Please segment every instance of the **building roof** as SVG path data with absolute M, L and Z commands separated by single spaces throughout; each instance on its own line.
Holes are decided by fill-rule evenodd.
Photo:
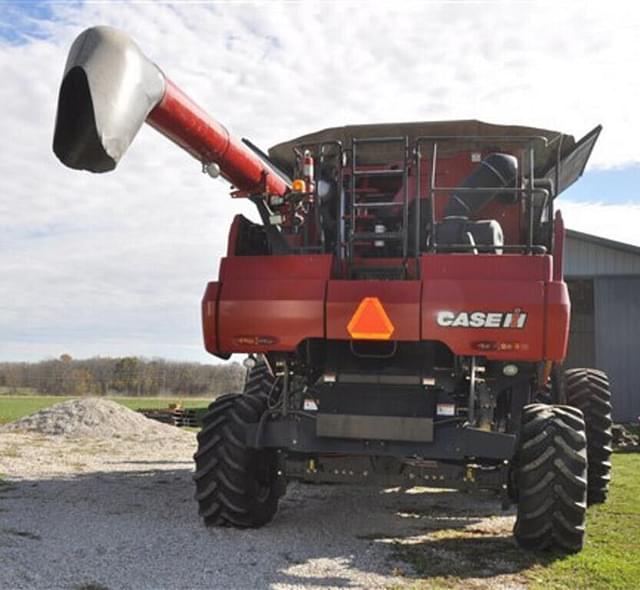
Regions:
M 572 277 L 619 276 L 640 276 L 640 247 L 573 230 L 567 230 L 567 238 L 565 244 L 565 276 Z
M 592 234 L 584 233 L 576 230 L 566 229 L 567 237 L 591 243 L 600 246 L 640 256 L 640 247 L 626 243 L 601 237 Z

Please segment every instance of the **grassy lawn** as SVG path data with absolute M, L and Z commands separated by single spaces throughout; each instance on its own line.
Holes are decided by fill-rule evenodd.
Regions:
M 474 531 L 472 526 L 465 529 L 441 529 L 429 534 L 427 539 L 414 545 L 396 545 L 395 557 L 410 563 L 419 574 L 419 578 L 408 585 L 413 590 L 429 590 L 447 588 L 464 588 L 468 586 L 465 582 L 468 578 L 486 579 L 486 585 L 473 585 L 474 588 L 494 588 L 490 578 L 497 574 L 515 576 L 518 585 L 537 590 L 563 590 L 567 589 L 594 590 L 634 590 L 640 587 L 640 453 L 620 452 L 613 456 L 613 481 L 608 502 L 604 505 L 590 507 L 588 511 L 587 534 L 584 550 L 578 554 L 567 556 L 546 552 L 537 554 L 520 551 L 511 537 Z
M 34 396 L 30 395 L 0 396 L 0 424 L 11 422 L 25 416 L 47 407 L 74 398 L 59 396 Z M 205 408 L 210 401 L 206 399 L 182 398 L 177 397 L 171 398 L 119 397 L 106 397 L 134 410 L 141 408 L 165 408 L 171 403 L 181 402 L 184 407 L 191 408 Z
M 640 587 L 640 453 L 621 453 L 614 454 L 613 461 L 614 476 L 609 499 L 605 505 L 591 507 L 588 512 L 586 544 L 584 550 L 579 554 L 552 561 L 545 567 L 536 564 L 526 573 L 535 589 L 585 588 L 594 589 L 634 589 Z

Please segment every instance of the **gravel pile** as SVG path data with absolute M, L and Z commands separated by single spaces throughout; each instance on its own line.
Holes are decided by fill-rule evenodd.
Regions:
M 175 427 L 152 420 L 113 401 L 97 398 L 85 398 L 56 404 L 5 426 L 5 430 L 25 431 L 48 435 L 57 435 L 82 438 L 86 437 L 103 439 L 139 437 L 147 438 L 184 437 L 185 433 Z

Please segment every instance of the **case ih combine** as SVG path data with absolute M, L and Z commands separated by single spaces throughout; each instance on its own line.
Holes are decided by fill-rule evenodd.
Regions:
M 248 353 L 246 390 L 213 401 L 199 436 L 194 479 L 200 513 L 207 525 L 260 526 L 272 520 L 288 480 L 488 489 L 517 504 L 516 541 L 524 548 L 576 551 L 583 545 L 586 503 L 605 501 L 610 477 L 610 394 L 606 374 L 592 369 L 560 370 L 568 342 L 570 302 L 563 276 L 564 226 L 553 199 L 580 177 L 600 131 L 599 126 L 577 143 L 571 136 L 549 130 L 466 121 L 349 126 L 321 131 L 282 143 L 263 153 L 247 140 L 238 141 L 172 84 L 126 35 L 101 26 L 82 32 L 71 48 L 60 91 L 54 142 L 54 153 L 69 167 L 97 172 L 113 170 L 144 121 L 194 156 L 210 175 L 220 175 L 233 185 L 232 197 L 249 198 L 257 208 L 261 224 L 237 215 L 232 224 L 218 280 L 208 284 L 201 307 L 206 350 L 223 359 L 234 353 Z

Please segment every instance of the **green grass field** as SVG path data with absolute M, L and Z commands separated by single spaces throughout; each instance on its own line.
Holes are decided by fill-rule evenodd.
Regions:
M 410 590 L 429 590 L 449 588 L 467 588 L 467 578 L 487 578 L 497 574 L 516 575 L 516 585 L 538 590 L 634 590 L 640 587 L 640 452 L 618 452 L 613 455 L 613 479 L 607 504 L 588 508 L 586 543 L 582 552 L 569 556 L 546 552 L 532 553 L 521 551 L 510 537 L 488 535 L 469 529 L 440 529 L 426 541 L 413 545 L 398 545 L 395 557 L 411 564 L 419 575 L 419 579 L 409 584 Z M 449 556 L 440 564 L 433 556 L 440 551 Z M 488 584 L 472 587 L 495 587 L 488 580 Z
M 74 398 L 59 396 L 34 396 L 30 395 L 0 396 L 0 424 L 11 422 L 25 416 L 47 407 Z M 175 397 L 171 398 L 121 397 L 107 397 L 133 410 L 141 408 L 149 409 L 156 408 L 166 408 L 169 404 L 180 402 L 185 408 L 206 408 L 210 401 L 205 399 L 183 398 Z
M 635 589 L 640 587 L 640 453 L 620 453 L 613 455 L 613 480 L 607 504 L 588 508 L 587 535 L 584 550 L 578 554 L 560 559 L 550 558 L 548 563 L 534 564 L 526 576 L 531 579 L 533 588 L 540 589 L 582 588 L 587 589 Z

